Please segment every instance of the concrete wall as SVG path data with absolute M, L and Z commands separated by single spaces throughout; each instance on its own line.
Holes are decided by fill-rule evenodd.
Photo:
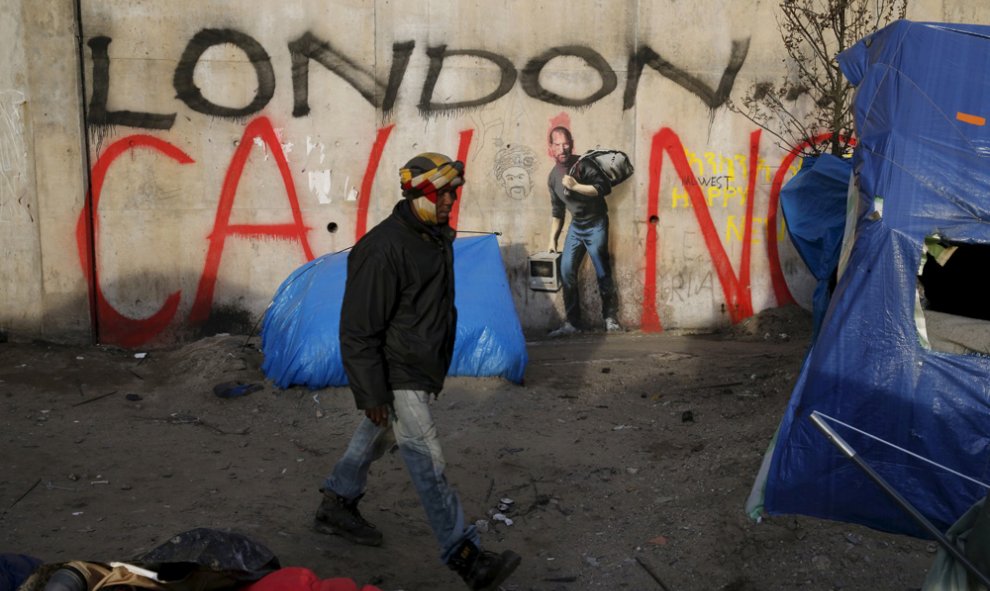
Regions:
M 771 137 L 728 109 L 718 87 L 726 80 L 734 97 L 758 81 L 779 78 L 783 53 L 770 2 L 580 1 L 564 3 L 440 1 L 290 0 L 245 4 L 226 1 L 82 0 L 78 19 L 72 1 L 14 0 L 5 3 L 13 18 L 0 19 L 0 44 L 11 59 L 0 70 L 0 232 L 3 272 L 0 330 L 20 335 L 144 346 L 217 330 L 250 330 L 287 274 L 310 258 L 350 247 L 363 232 L 387 215 L 398 198 L 397 169 L 417 151 L 441 151 L 466 161 L 468 178 L 455 215 L 460 230 L 499 231 L 506 267 L 523 326 L 536 333 L 560 323 L 560 294 L 528 290 L 526 256 L 546 248 L 550 224 L 546 132 L 560 122 L 572 127 L 578 153 L 597 146 L 622 149 L 633 158 L 638 172 L 610 195 L 611 247 L 620 294 L 620 321 L 648 329 L 717 327 L 791 300 L 808 305 L 813 284 L 774 213 L 775 184 L 795 171 Z M 988 22 L 990 11 L 960 0 L 914 2 L 908 15 L 919 20 Z M 588 321 L 600 322 L 595 274 L 588 263 L 582 270 L 582 294 Z M 496 176 L 513 163 L 515 189 Z M 87 183 L 92 183 L 92 217 L 87 208 Z

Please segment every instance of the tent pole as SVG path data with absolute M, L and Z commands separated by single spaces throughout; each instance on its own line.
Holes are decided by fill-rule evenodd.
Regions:
M 954 543 L 944 536 L 936 527 L 868 465 L 846 441 L 828 425 L 823 421 L 823 415 L 817 411 L 812 411 L 810 418 L 815 425 L 838 449 L 858 466 L 877 484 L 903 509 L 907 512 L 977 579 L 985 586 L 990 587 L 990 579 L 970 562 Z

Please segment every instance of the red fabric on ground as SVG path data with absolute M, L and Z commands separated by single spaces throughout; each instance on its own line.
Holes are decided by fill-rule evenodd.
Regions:
M 312 570 L 301 567 L 286 567 L 272 573 L 245 587 L 243 591 L 383 591 L 377 587 L 368 584 L 359 588 L 356 582 L 351 579 L 343 578 L 319 579 Z

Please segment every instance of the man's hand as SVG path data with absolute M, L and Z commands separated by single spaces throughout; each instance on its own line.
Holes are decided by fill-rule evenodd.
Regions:
M 389 410 L 388 405 L 380 405 L 380 406 L 368 409 L 365 409 L 366 417 L 379 427 L 383 427 L 388 424 L 389 416 Z
M 593 185 L 583 184 L 579 182 L 573 177 L 569 175 L 565 175 L 562 179 L 561 184 L 570 192 L 587 197 L 599 197 L 599 190 Z
M 553 253 L 557 251 L 557 240 L 552 238 L 549 241 L 547 248 L 547 252 Z

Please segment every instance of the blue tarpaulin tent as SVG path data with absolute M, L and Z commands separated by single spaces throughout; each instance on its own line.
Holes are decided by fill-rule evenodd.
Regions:
M 853 161 L 858 210 L 851 250 L 837 283 L 819 333 L 806 358 L 770 454 L 763 507 L 771 514 L 801 514 L 862 524 L 881 530 L 925 537 L 924 531 L 856 466 L 829 443 L 808 419 L 813 410 L 826 415 L 837 432 L 890 484 L 942 532 L 985 494 L 990 477 L 990 356 L 941 352 L 928 347 L 923 324 L 916 321 L 920 303 L 917 286 L 927 237 L 935 235 L 957 244 L 990 245 L 990 131 L 985 118 L 990 116 L 990 27 L 898 21 L 866 38 L 838 56 L 842 71 L 857 88 L 855 107 L 858 142 Z M 984 280 L 973 277 L 974 289 Z
M 795 248 L 810 271 L 818 281 L 813 297 L 813 339 L 817 334 L 829 302 L 831 281 L 838 265 L 846 215 L 847 194 L 852 168 L 850 160 L 824 153 L 820 157 L 805 158 L 799 171 L 781 190 L 780 201 L 788 233 Z
M 346 276 L 347 251 L 319 257 L 295 270 L 280 286 L 265 316 L 262 327 L 263 372 L 278 386 L 304 385 L 313 388 L 347 385 L 347 378 L 341 362 L 339 346 L 339 321 Z M 495 234 L 454 240 L 455 304 L 458 309 L 458 322 L 452 363 L 448 376 L 497 376 L 521 384 L 528 358 L 522 329 L 516 314 Z

